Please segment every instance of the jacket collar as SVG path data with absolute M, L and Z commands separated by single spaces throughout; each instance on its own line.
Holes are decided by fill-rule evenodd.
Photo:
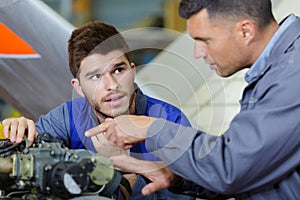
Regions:
M 258 80 L 258 78 L 262 76 L 271 66 L 273 61 L 279 56 L 277 55 L 281 55 L 287 51 L 288 49 L 293 43 L 298 36 L 299 36 L 300 22 L 299 18 L 292 14 L 287 17 L 281 22 L 280 23 L 280 27 L 274 35 L 262 53 L 256 61 L 251 67 L 248 71 L 245 76 L 245 79 L 249 84 Z

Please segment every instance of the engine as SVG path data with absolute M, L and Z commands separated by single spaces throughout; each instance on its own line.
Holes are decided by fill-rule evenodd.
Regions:
M 112 163 L 108 158 L 100 156 L 86 150 L 71 150 L 67 148 L 58 140 L 47 133 L 40 134 L 33 145 L 29 148 L 29 142 L 25 139 L 19 144 L 12 143 L 8 140 L 0 140 L 0 200 L 5 199 L 15 200 L 20 199 L 30 200 L 37 199 L 54 200 L 65 199 L 76 199 L 83 196 L 88 200 L 87 196 L 102 199 L 114 198 L 114 192 L 120 184 L 122 177 L 121 173 L 113 169 Z

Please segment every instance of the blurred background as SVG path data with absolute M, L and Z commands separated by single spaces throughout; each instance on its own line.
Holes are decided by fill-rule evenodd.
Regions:
M 30 57 L 26 56 L 21 57 L 19 53 L 11 56 L 4 52 L 0 53 L 0 121 L 8 117 L 24 115 L 35 120 L 41 115 L 63 102 L 72 98 L 74 94 L 70 82 L 71 77 L 68 69 L 66 48 L 68 37 L 73 29 L 91 20 L 99 20 L 113 25 L 124 35 L 132 49 L 133 59 L 136 63 L 138 72 L 136 81 L 145 93 L 171 103 L 182 109 L 191 121 L 193 126 L 201 128 L 214 134 L 219 134 L 226 130 L 232 118 L 240 110 L 238 101 L 241 97 L 241 93 L 245 84 L 243 71 L 229 78 L 225 79 L 216 76 L 203 61 L 196 60 L 192 58 L 193 42 L 186 32 L 185 20 L 181 19 L 177 13 L 179 0 L 0 0 L 0 19 L 3 26 L 1 30 L 8 29 L 20 38 L 34 50 L 34 55 Z M 300 11 L 299 0 L 273 0 L 274 13 L 277 20 L 282 20 L 287 14 L 294 13 L 299 15 Z M 0 36 L 0 52 L 3 46 Z
M 74 26 L 77 27 L 91 20 L 99 20 L 112 25 L 116 27 L 119 31 L 123 31 L 140 28 L 150 27 L 165 28 L 181 32 L 184 32 L 186 28 L 185 21 L 178 16 L 177 11 L 180 0 L 102 0 L 42 0 L 48 5 Z M 144 35 L 130 35 L 128 39 L 130 44 L 135 42 L 140 43 L 139 46 L 151 44 L 160 44 L 160 46 L 165 47 L 175 39 L 175 36 L 165 35 L 161 33 L 149 32 L 145 31 Z M 144 64 L 150 62 L 160 51 L 160 49 L 152 48 L 141 48 L 132 51 L 134 60 L 137 64 Z M 161 45 L 163 42 L 164 46 Z

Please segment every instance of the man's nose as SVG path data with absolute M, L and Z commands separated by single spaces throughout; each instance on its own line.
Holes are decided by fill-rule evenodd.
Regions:
M 116 90 L 118 87 L 118 80 L 117 82 L 116 78 L 109 74 L 110 75 L 105 75 L 102 79 L 104 85 L 106 90 Z
M 198 44 L 194 44 L 194 57 L 197 58 L 203 58 L 207 57 L 207 54 L 203 48 Z

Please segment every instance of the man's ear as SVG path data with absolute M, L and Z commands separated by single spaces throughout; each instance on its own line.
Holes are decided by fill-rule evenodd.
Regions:
M 74 78 L 71 80 L 71 83 L 73 87 L 80 96 L 85 97 L 84 93 L 83 93 L 78 79 Z
M 134 78 L 136 75 L 136 68 L 135 63 L 131 62 L 133 63 L 130 63 L 130 65 L 134 73 Z
M 255 37 L 256 31 L 256 25 L 250 20 L 244 20 L 240 22 L 238 26 L 239 26 L 239 28 L 242 38 L 246 45 L 252 44 L 251 43 Z

